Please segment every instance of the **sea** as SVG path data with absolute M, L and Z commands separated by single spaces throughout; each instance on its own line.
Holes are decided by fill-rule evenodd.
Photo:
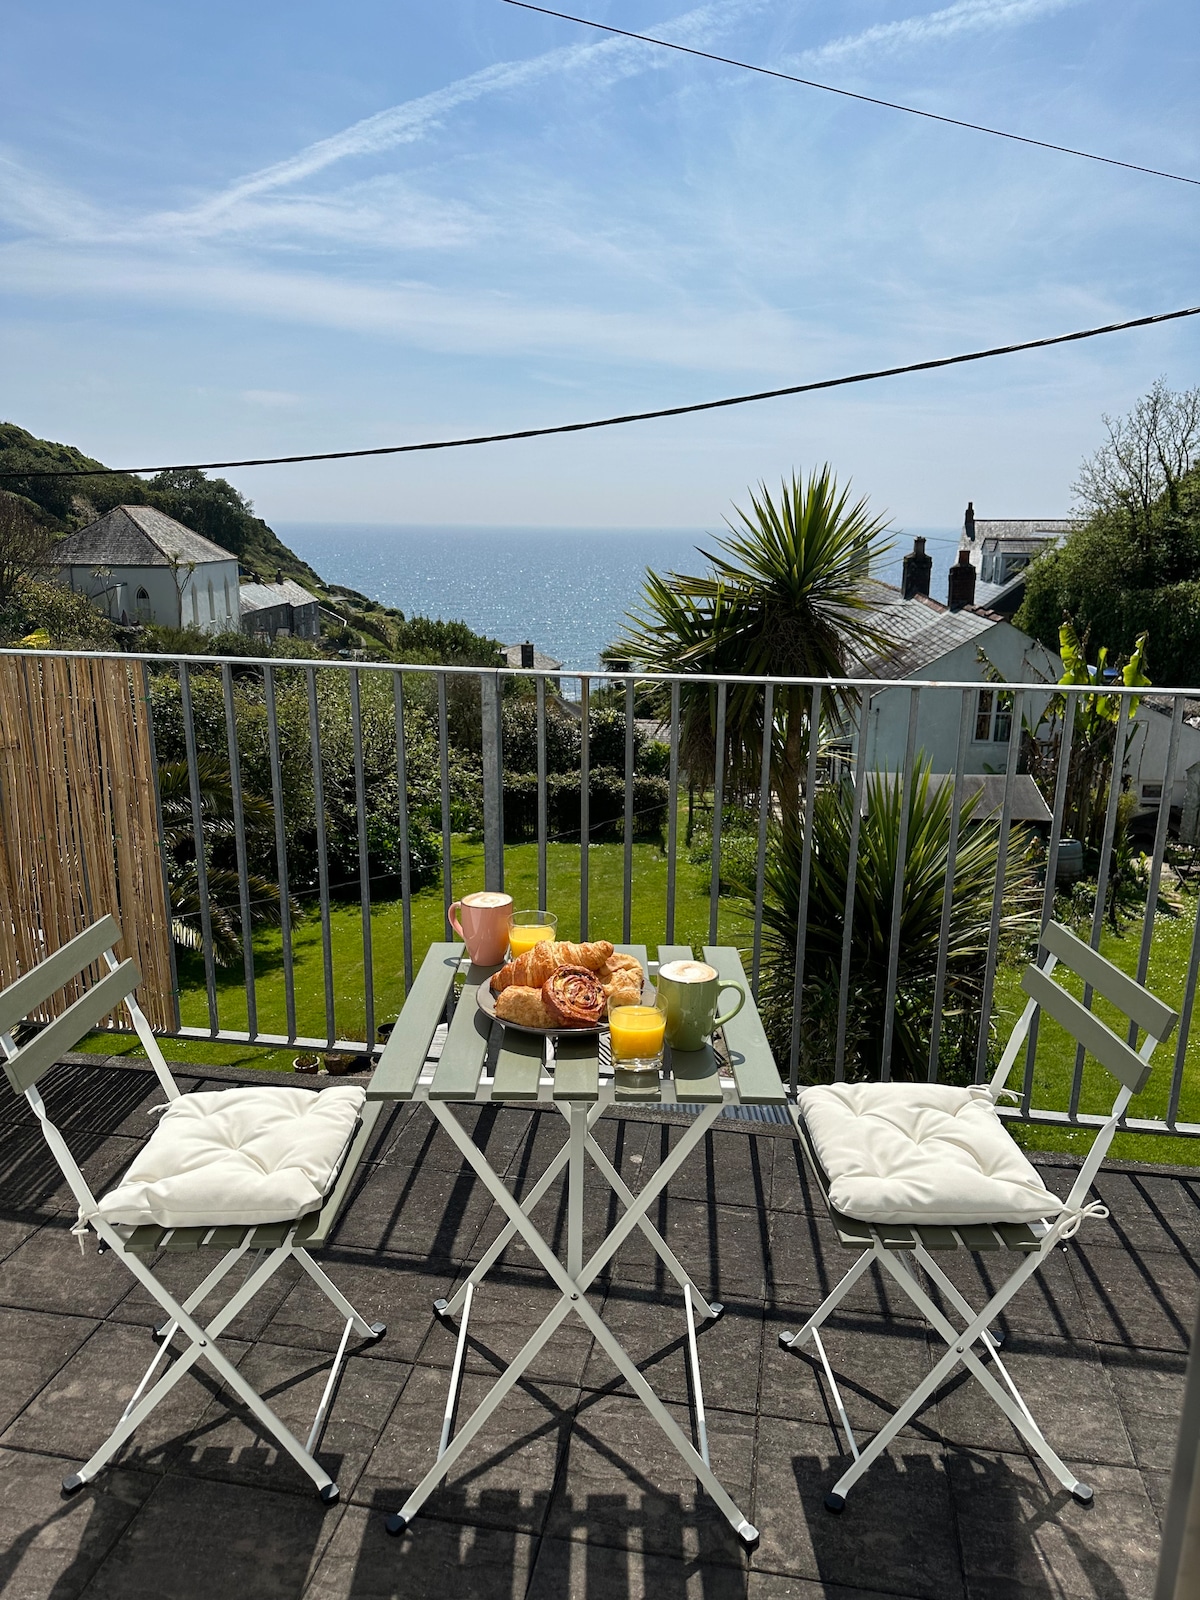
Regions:
M 328 582 L 344 585 L 411 615 L 464 622 L 475 631 L 509 645 L 529 638 L 538 650 L 574 671 L 595 670 L 601 652 L 623 632 L 628 613 L 638 607 L 647 571 L 693 573 L 707 568 L 699 549 L 720 533 L 720 529 L 473 526 L 441 526 L 292 522 L 274 524 L 280 538 Z M 923 534 L 934 560 L 933 594 L 940 597 L 958 537 L 958 530 L 915 528 L 893 533 L 893 548 L 876 569 L 884 581 L 898 581 L 902 556 L 914 534 Z

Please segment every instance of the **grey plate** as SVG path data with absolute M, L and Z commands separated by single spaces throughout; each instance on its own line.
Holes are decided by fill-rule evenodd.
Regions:
M 494 995 L 488 982 L 483 982 L 476 990 L 477 1005 L 484 1014 L 505 1028 L 542 1038 L 577 1037 L 587 1037 L 607 1032 L 607 1021 L 588 1027 L 535 1028 L 507 1021 L 496 1016 Z

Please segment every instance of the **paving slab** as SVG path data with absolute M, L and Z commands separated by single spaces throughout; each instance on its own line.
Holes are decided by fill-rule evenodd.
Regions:
M 604 1306 L 604 1320 L 661 1398 L 686 1405 L 690 1395 L 689 1359 L 683 1295 L 677 1290 L 660 1292 L 651 1287 L 620 1282 L 610 1287 Z M 696 1318 L 697 1342 L 705 1401 L 709 1407 L 753 1413 L 756 1404 L 763 1344 L 763 1314 L 758 1303 L 731 1302 L 718 1320 Z M 628 1394 L 632 1391 L 601 1347 L 594 1346 L 582 1380 L 585 1388 Z
M 314 1253 L 314 1260 L 369 1324 L 384 1321 L 388 1333 L 376 1343 L 363 1342 L 352 1331 L 350 1348 L 365 1356 L 394 1361 L 414 1361 L 436 1323 L 432 1302 L 450 1292 L 459 1274 L 452 1265 L 437 1267 L 420 1258 L 384 1253 L 376 1254 L 339 1249 Z M 336 1350 L 346 1324 L 338 1311 L 307 1274 L 297 1268 L 295 1284 L 273 1311 L 265 1334 L 272 1342 L 326 1352 Z
M 401 1539 L 386 1534 L 383 1514 L 348 1505 L 305 1593 L 305 1600 L 443 1600 L 454 1595 L 476 1600 L 524 1600 L 538 1542 L 528 1534 L 491 1526 L 473 1526 L 424 1514 Z
M 316 1496 L 297 1496 L 217 1480 L 168 1475 L 159 1480 L 87 1587 L 86 1600 L 213 1600 L 217 1597 L 261 1596 L 266 1600 L 300 1596 L 335 1530 L 342 1508 L 324 1506 Z
M 542 1529 L 579 1394 L 578 1388 L 530 1380 L 512 1389 L 426 1504 L 432 1518 L 535 1534 Z M 404 1389 L 351 1495 L 356 1502 L 386 1512 L 396 1511 L 435 1461 L 447 1395 L 447 1375 L 444 1369 L 417 1365 Z M 469 1373 L 464 1376 L 457 1418 L 460 1429 L 491 1387 L 493 1379 Z
M 60 1483 L 79 1463 L 62 1457 L 0 1449 L 0 1591 L 7 1600 L 73 1600 L 84 1592 L 102 1562 L 109 1556 L 156 1485 L 156 1478 L 143 1472 L 118 1467 L 68 1501 L 61 1498 Z
M 94 1319 L 0 1307 L 0 1434 L 5 1430 L 99 1325 Z
M 1023 1455 L 976 1452 L 950 1452 L 947 1461 L 969 1595 L 986 1600 L 1023 1600 L 1042 1595 L 1060 1600 L 1151 1600 L 1160 1538 L 1158 1520 L 1139 1473 L 1130 1469 L 1090 1465 L 1085 1476 L 1096 1496 L 1092 1506 L 1081 1506 L 1037 1464 Z
M 753 1560 L 754 1569 L 820 1582 L 855 1582 L 871 1590 L 935 1600 L 964 1600 L 965 1591 L 949 1481 L 939 1444 L 909 1437 L 897 1441 L 851 1490 L 843 1513 L 832 1516 L 822 1502 L 850 1461 L 826 1426 L 765 1416 L 759 1420 L 755 1516 L 763 1538 Z
M 585 1393 L 580 1403 L 546 1529 L 550 1537 L 640 1551 L 677 1560 L 744 1568 L 748 1563 L 747 1551 L 724 1517 L 702 1491 L 675 1448 L 638 1400 L 621 1394 Z M 747 1516 L 751 1516 L 755 1432 L 754 1417 L 712 1409 L 706 1414 L 712 1466 L 728 1492 Z M 691 1437 L 688 1408 L 669 1404 L 667 1408 L 685 1435 Z

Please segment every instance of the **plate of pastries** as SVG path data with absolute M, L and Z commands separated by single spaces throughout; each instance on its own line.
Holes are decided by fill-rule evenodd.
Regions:
M 486 1014 L 517 1030 L 543 1034 L 598 1032 L 607 1026 L 608 1004 L 642 1004 L 646 973 L 635 957 L 617 952 L 611 942 L 601 940 L 588 942 L 542 941 L 504 966 L 477 990 L 477 1004 Z

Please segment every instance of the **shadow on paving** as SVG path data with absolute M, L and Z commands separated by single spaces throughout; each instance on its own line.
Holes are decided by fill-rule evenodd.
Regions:
M 839 1518 L 822 1505 L 849 1460 L 829 1391 L 814 1354 L 781 1350 L 778 1331 L 801 1326 L 849 1264 L 817 1203 L 789 1131 L 743 1124 L 715 1129 L 650 1209 L 649 1219 L 725 1316 L 698 1326 L 713 1470 L 762 1535 L 748 1554 L 586 1326 L 569 1316 L 399 1540 L 383 1527 L 435 1458 L 458 1329 L 432 1313 L 499 1235 L 504 1216 L 423 1107 L 383 1120 L 323 1266 L 367 1316 L 390 1327 L 379 1345 L 353 1347 L 318 1450 L 343 1492 L 331 1509 L 203 1367 L 186 1376 L 117 1460 L 75 1499 L 61 1500 L 58 1485 L 103 1440 L 149 1357 L 153 1306 L 112 1257 L 81 1253 L 66 1229 L 75 1205 L 28 1109 L 8 1099 L 0 1119 L 0 1593 L 13 1600 L 302 1600 L 1030 1600 L 1150 1600 L 1200 1266 L 1200 1179 L 1149 1168 L 1105 1170 L 1097 1185 L 1112 1218 L 1088 1227 L 1005 1310 L 1006 1360 L 1052 1444 L 1096 1491 L 1090 1508 L 1060 1491 L 975 1383 L 955 1372 L 856 1486 Z M 827 1343 L 860 1444 L 940 1356 L 942 1344 L 877 1275 L 867 1274 L 827 1327 Z M 303 1438 L 343 1324 L 300 1272 L 287 1274 L 230 1328 L 228 1354 Z M 685 1434 L 692 1390 L 681 1295 L 643 1235 L 635 1231 L 588 1296 Z M 158 1085 L 145 1070 L 101 1063 L 66 1066 L 49 1082 L 48 1105 L 96 1188 L 107 1188 L 151 1129 Z M 459 1419 L 462 1423 L 558 1299 L 525 1244 L 512 1242 L 474 1301 Z M 558 1112 L 487 1107 L 463 1121 L 517 1195 L 527 1194 L 567 1134 Z M 680 1125 L 635 1115 L 600 1119 L 596 1137 L 632 1192 L 643 1190 L 681 1135 Z M 961 1253 L 944 1264 L 958 1290 L 977 1300 L 1005 1273 L 999 1258 Z M 584 1213 L 585 1251 L 595 1249 L 622 1212 L 614 1195 L 597 1186 Z M 533 1215 L 540 1233 L 561 1251 L 566 1243 L 565 1187 L 557 1182 Z M 197 1261 L 180 1255 L 157 1265 L 175 1290 L 195 1284 Z M 1044 1163 L 1055 1187 L 1073 1176 L 1069 1160 Z

